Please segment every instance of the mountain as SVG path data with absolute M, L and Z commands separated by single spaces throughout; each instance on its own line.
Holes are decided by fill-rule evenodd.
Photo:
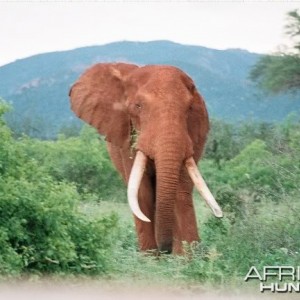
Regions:
M 282 121 L 290 112 L 300 112 L 300 102 L 293 95 L 283 95 L 279 97 L 271 97 L 265 95 L 254 87 L 248 79 L 249 70 L 261 56 L 257 54 L 238 49 L 218 50 L 203 47 L 178 44 L 168 41 L 134 42 L 123 41 L 104 45 L 87 47 L 66 51 L 41 54 L 15 61 L 0 68 L 0 97 L 13 104 L 14 110 L 7 117 L 9 124 L 17 130 L 26 132 L 34 136 L 49 138 L 55 136 L 61 127 L 78 127 L 80 123 L 70 110 L 68 92 L 71 85 L 88 66 L 100 62 L 106 62 L 119 61 L 140 64 L 168 64 L 176 66 L 188 73 L 194 80 L 200 92 L 205 98 L 209 112 L 212 117 L 221 118 L 233 122 L 249 119 L 267 122 Z

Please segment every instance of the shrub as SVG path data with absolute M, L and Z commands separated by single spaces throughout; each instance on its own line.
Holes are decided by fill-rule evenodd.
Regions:
M 65 135 L 60 135 L 57 141 L 44 141 L 34 140 L 27 138 L 23 138 L 23 149 L 27 156 L 36 159 L 44 168 L 45 172 L 53 177 L 57 182 L 66 181 L 75 184 L 79 192 L 83 194 L 88 193 L 97 194 L 98 199 L 111 198 L 117 201 L 125 201 L 126 194 L 123 182 L 121 180 L 120 176 L 113 167 L 107 152 L 105 143 L 99 137 L 96 131 L 90 127 L 84 126 L 79 137 L 65 138 Z
M 38 162 L 24 150 L 24 143 L 13 139 L 10 130 L 0 120 L 0 134 L 2 139 L 0 146 L 0 275 L 15 275 L 26 273 L 61 273 L 102 274 L 109 271 L 114 233 L 117 228 L 117 219 L 115 215 L 99 218 L 92 218 L 79 212 L 79 201 L 81 197 L 73 184 L 62 181 L 58 182 L 48 173 L 46 166 L 40 166 Z
M 6 258 L 2 258 L 6 263 L 15 260 L 12 270 L 8 268 L 1 268 L 0 272 L 4 274 L 14 272 L 70 273 L 101 274 L 109 270 L 113 235 L 117 225 L 117 220 L 116 216 L 105 217 L 100 219 L 91 219 L 78 211 L 78 204 L 79 196 L 74 187 L 64 183 L 56 183 L 49 177 L 44 177 L 38 182 L 31 182 L 9 178 L 0 182 L 0 218 L 1 222 L 0 229 L 0 237 L 5 242 L 0 244 L 1 253 L 7 253 Z

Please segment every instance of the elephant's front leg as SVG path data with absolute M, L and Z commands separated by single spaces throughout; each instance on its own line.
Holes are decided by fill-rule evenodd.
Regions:
M 138 241 L 140 250 L 144 251 L 151 250 L 156 250 L 157 246 L 155 238 L 154 224 L 155 216 L 155 196 L 153 184 L 152 184 L 150 175 L 146 172 L 143 177 L 140 187 L 139 192 L 139 205 L 142 211 L 151 221 L 150 223 L 142 221 L 136 217 L 134 217 L 135 221 L 136 229 L 138 237 Z
M 178 254 L 182 254 L 184 251 L 182 246 L 184 241 L 188 243 L 199 241 L 199 237 L 197 228 L 197 224 L 194 206 L 192 196 L 193 184 L 190 179 L 186 170 L 184 169 L 181 173 L 178 187 L 177 191 L 177 195 L 175 205 L 175 217 L 174 232 L 173 253 Z
M 151 181 L 151 176 L 150 172 L 152 168 L 149 164 L 143 177 L 140 187 L 139 192 L 139 205 L 142 211 L 151 221 L 150 223 L 142 221 L 135 217 L 135 224 L 138 237 L 139 248 L 143 251 L 155 249 L 157 248 L 155 239 L 154 228 L 154 219 L 155 204 L 154 185 Z M 123 180 L 127 184 L 129 179 L 130 173 L 133 163 L 131 149 L 121 149 L 108 142 L 107 143 L 108 151 L 113 162 L 116 168 L 122 176 Z

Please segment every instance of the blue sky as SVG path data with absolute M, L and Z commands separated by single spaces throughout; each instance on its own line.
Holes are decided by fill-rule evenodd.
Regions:
M 30 1 L 0 1 L 0 18 L 1 22 L 0 31 L 1 40 L 0 55 L 0 65 L 39 53 L 70 49 L 92 45 L 98 45 L 121 40 L 145 41 L 161 39 L 166 39 L 185 44 L 200 45 L 217 49 L 240 48 L 259 53 L 270 53 L 276 50 L 278 45 L 284 43 L 284 27 L 287 12 L 300 7 L 300 1 L 250 0 L 239 1 L 235 0 L 230 1 L 222 0 L 215 1 L 193 0 L 185 0 L 153 1 L 149 0 L 135 1 L 125 0 L 121 1 L 54 1 L 32 0 Z

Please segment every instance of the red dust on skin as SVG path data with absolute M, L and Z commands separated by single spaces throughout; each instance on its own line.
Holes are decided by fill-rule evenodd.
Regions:
M 152 222 L 144 222 L 135 217 L 135 221 L 139 244 L 139 248 L 143 251 L 156 249 L 176 253 L 183 253 L 182 242 L 192 243 L 199 240 L 195 214 L 192 197 L 193 184 L 184 165 L 186 159 L 192 156 L 197 164 L 203 151 L 209 129 L 209 123 L 208 116 L 204 101 L 198 92 L 191 78 L 178 68 L 170 66 L 151 65 L 140 67 L 132 64 L 118 63 L 95 64 L 85 72 L 70 89 L 71 106 L 76 115 L 96 128 L 100 134 L 105 135 L 110 156 L 116 168 L 122 176 L 126 184 L 128 183 L 134 155 L 131 145 L 131 134 L 133 129 L 139 133 L 136 143 L 136 149 L 142 151 L 148 158 L 147 166 L 139 188 L 138 202 L 141 210 Z

